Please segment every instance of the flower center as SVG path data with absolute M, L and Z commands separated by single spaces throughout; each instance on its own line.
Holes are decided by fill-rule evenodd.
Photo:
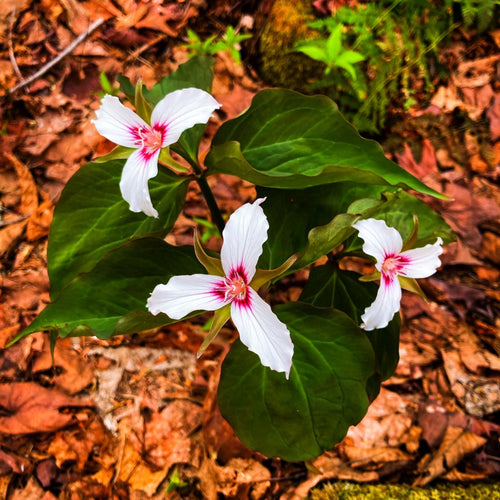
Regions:
M 225 300 L 231 300 L 231 301 L 235 299 L 240 300 L 244 300 L 246 296 L 247 292 L 247 286 L 248 286 L 243 277 L 236 273 L 232 278 L 226 277 L 225 280 L 225 288 L 226 286 L 225 295 Z
M 387 255 L 384 260 L 381 270 L 383 275 L 391 281 L 399 274 L 404 274 L 406 265 L 408 264 L 408 259 L 401 255 Z
M 149 153 L 155 151 L 161 147 L 163 139 L 163 135 L 162 131 L 157 129 L 143 127 L 138 129 L 137 133 L 138 135 L 138 146 L 147 149 Z

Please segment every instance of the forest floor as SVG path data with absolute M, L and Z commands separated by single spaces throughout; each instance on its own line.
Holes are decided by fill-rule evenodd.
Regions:
M 32 321 L 50 300 L 46 263 L 47 237 L 53 211 L 65 183 L 80 166 L 114 147 L 98 134 L 91 122 L 100 103 L 100 71 L 110 76 L 122 73 L 134 82 L 140 77 L 148 88 L 187 59 L 185 28 L 194 24 L 223 28 L 253 19 L 250 6 L 245 14 L 227 7 L 227 2 L 196 2 L 33 0 L 0 1 L 0 207 L 0 282 L 0 498 L 17 499 L 277 498 L 288 500 L 304 498 L 321 481 L 402 482 L 424 487 L 437 479 L 459 483 L 494 480 L 500 476 L 500 143 L 499 33 L 488 34 L 489 53 L 461 61 L 436 91 L 427 114 L 411 112 L 382 139 L 387 155 L 427 184 L 449 196 L 451 201 L 425 199 L 455 230 L 458 241 L 446 247 L 440 271 L 422 283 L 430 302 L 411 295 L 404 295 L 399 366 L 363 419 L 338 446 L 306 465 L 267 458 L 244 447 L 218 412 L 216 401 L 218 367 L 235 332 L 228 325 L 202 358 L 195 357 L 202 340 L 204 317 L 146 333 L 104 341 L 96 338 L 70 338 L 57 341 L 53 361 L 47 334 L 34 334 L 5 349 L 8 342 Z M 249 65 L 238 65 L 227 53 L 217 54 L 213 95 L 223 106 L 224 120 L 238 116 L 265 85 Z M 254 196 L 252 185 L 229 177 L 219 177 L 211 185 L 226 215 Z M 174 230 L 175 244 L 191 243 L 195 217 L 208 218 L 208 211 L 195 184 L 189 190 L 187 207 Z M 104 21 L 60 62 L 24 86 L 22 81 L 59 55 L 98 18 Z M 453 128 L 454 110 L 465 111 L 471 119 L 468 128 Z M 210 121 L 204 148 L 223 119 L 219 114 Z M 262 11 L 270 2 L 248 2 Z

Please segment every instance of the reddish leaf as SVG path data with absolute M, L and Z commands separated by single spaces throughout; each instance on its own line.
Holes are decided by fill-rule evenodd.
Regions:
M 50 390 L 31 382 L 21 382 L 12 384 L 0 384 L 0 407 L 2 414 L 0 418 L 0 432 L 6 434 L 27 434 L 39 432 L 48 432 L 56 430 L 76 422 L 75 414 L 69 412 L 63 413 L 63 409 L 76 409 L 93 406 L 90 401 L 70 397 L 56 390 Z

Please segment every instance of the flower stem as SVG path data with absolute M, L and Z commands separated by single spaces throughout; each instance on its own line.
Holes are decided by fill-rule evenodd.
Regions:
M 212 222 L 215 223 L 221 235 L 224 229 L 225 224 L 220 211 L 213 194 L 211 190 L 205 177 L 203 175 L 199 176 L 196 176 L 196 180 L 201 190 L 207 204 L 210 210 L 212 218 Z
M 205 177 L 205 174 L 197 159 L 188 154 L 186 150 L 182 147 L 176 149 L 171 148 L 176 152 L 182 156 L 190 165 L 193 171 L 193 175 L 200 188 L 211 213 L 213 223 L 215 223 L 221 236 L 225 226 L 223 218 L 212 192 Z

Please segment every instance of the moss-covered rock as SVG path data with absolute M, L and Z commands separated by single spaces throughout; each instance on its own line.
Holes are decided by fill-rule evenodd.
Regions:
M 442 483 L 432 487 L 420 488 L 407 485 L 390 484 L 384 485 L 371 485 L 340 482 L 326 484 L 322 487 L 312 490 L 310 494 L 310 500 L 446 500 L 489 500 L 500 499 L 500 484 L 470 484 L 466 485 L 447 483 Z
M 270 84 L 300 91 L 307 91 L 309 85 L 323 76 L 324 65 L 300 53 L 292 52 L 294 46 L 297 41 L 318 38 L 318 32 L 308 27 L 307 23 L 314 19 L 311 7 L 311 2 L 306 0 L 276 0 L 273 5 L 262 31 L 259 47 L 261 64 L 260 69 L 261 77 Z

